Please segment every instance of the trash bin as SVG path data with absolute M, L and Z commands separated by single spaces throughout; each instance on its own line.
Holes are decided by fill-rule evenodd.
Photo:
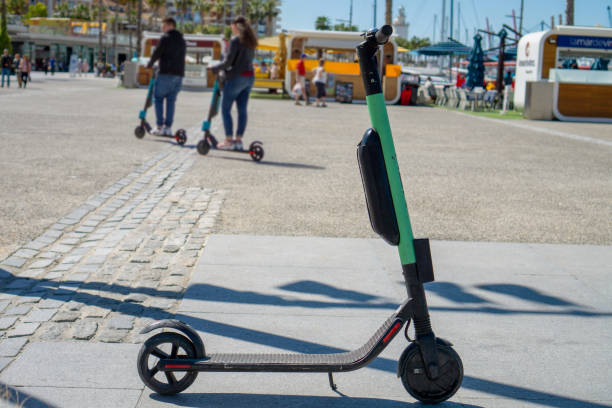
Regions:
M 524 112 L 524 117 L 533 120 L 553 120 L 553 96 L 554 83 L 546 81 L 527 81 L 526 83 Z
M 127 88 L 138 88 L 137 79 L 138 63 L 125 61 L 122 82 L 123 86 Z

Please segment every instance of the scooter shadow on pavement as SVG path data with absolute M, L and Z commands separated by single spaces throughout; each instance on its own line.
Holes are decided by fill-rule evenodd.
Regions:
M 316 170 L 325 170 L 326 167 L 314 165 L 298 163 L 278 162 L 265 160 L 257 163 L 261 166 L 267 165 L 272 166 L 284 167 L 293 168 L 307 169 Z M 243 161 L 248 162 L 252 162 L 252 160 L 244 158 L 237 157 L 215 156 L 216 157 L 211 156 L 210 158 L 226 160 Z
M 325 170 L 326 167 L 314 165 L 298 163 L 277 162 L 265 160 L 257 163 L 260 165 L 277 166 L 281 167 L 294 168 L 317 170 Z M 252 162 L 252 160 L 244 158 L 235 157 L 217 156 L 211 156 L 207 159 L 213 158 L 218 159 L 240 161 L 248 162 Z M 170 145 L 180 146 L 179 144 L 174 141 L 168 140 L 160 140 L 156 139 L 154 140 L 150 139 L 151 142 L 163 143 L 172 144 Z M 183 148 L 187 148 L 192 149 L 197 148 L 197 145 L 187 144 L 181 146 Z M 223 152 L 223 149 L 218 151 Z
M 171 404 L 182 407 L 196 407 L 221 405 L 228 408 L 270 407 L 274 406 L 299 407 L 366 408 L 374 407 L 385 408 L 408 408 L 427 407 L 432 405 L 426 405 L 419 402 L 414 403 L 398 400 L 346 396 L 340 393 L 341 397 L 316 396 L 304 395 L 246 394 L 209 393 L 205 394 L 193 393 L 183 393 L 173 396 L 164 396 L 151 392 L 149 396 L 154 400 Z M 446 401 L 435 406 L 442 408 L 485 408 L 481 406 Z
M 120 302 L 100 294 L 91 294 L 80 292 L 80 302 L 89 305 L 96 305 L 110 309 L 117 310 L 123 314 L 139 317 L 148 317 L 156 320 L 173 318 L 187 322 L 198 331 L 284 349 L 290 352 L 307 353 L 340 353 L 348 350 L 272 333 L 265 332 L 237 325 L 209 320 L 201 317 L 180 313 L 174 314 L 159 308 L 128 304 L 126 308 L 119 307 Z M 178 406 L 202 407 L 203 397 L 208 402 L 211 395 L 231 402 L 220 404 L 227 407 L 280 406 L 273 403 L 279 399 L 288 402 L 287 406 L 303 406 L 312 399 L 315 403 L 310 406 L 320 406 L 326 403 L 340 404 L 340 400 L 351 406 L 394 408 L 402 406 L 423 407 L 427 406 L 419 403 L 409 405 L 405 402 L 363 398 L 350 398 L 299 396 L 182 393 L 172 397 L 164 397 L 151 392 L 151 399 L 170 402 Z M 591 402 L 542 391 L 466 375 L 462 387 L 490 395 L 519 400 L 537 400 L 540 405 L 557 408 L 609 408 L 609 405 Z M 147 294 L 151 296 L 173 296 L 173 293 L 147 288 L 133 288 L 115 284 L 111 284 L 102 291 L 121 293 L 135 292 Z M 4 390 L 9 390 L 22 401 L 29 398 L 24 407 L 55 407 L 10 386 L 0 383 L 0 393 Z M 395 373 L 397 369 L 397 361 L 382 357 L 378 357 L 371 363 L 370 368 L 387 372 Z M 41 284 L 48 283 L 51 290 L 45 297 L 52 299 L 62 299 L 69 295 L 77 295 L 77 290 L 64 289 L 61 294 L 52 282 L 30 278 L 21 278 L 36 281 Z M 458 404 L 447 401 L 437 406 L 444 408 L 485 408 L 467 404 Z M 0 267 L 0 276 L 5 283 L 17 277 Z M 81 289 L 87 289 L 91 284 L 78 282 Z M 365 302 L 360 306 L 371 309 L 372 304 Z M 63 284 L 78 283 L 69 280 Z M 2 288 L 0 293 L 11 290 Z M 344 405 L 329 405 L 339 407 Z M 484 311 L 474 311 L 480 313 Z
M 0 382 L 0 400 L 2 403 L 0 406 L 31 408 L 60 408 L 46 401 L 37 398 L 25 392 L 7 384 Z

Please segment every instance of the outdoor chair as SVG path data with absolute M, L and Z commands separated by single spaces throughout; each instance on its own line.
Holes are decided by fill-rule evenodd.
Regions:
M 436 86 L 435 88 L 436 96 L 437 94 L 436 103 L 437 104 L 443 107 L 446 103 L 446 96 L 444 92 L 444 88 L 440 86 Z
M 495 90 L 490 90 L 486 92 L 484 96 L 484 106 L 488 109 L 494 109 L 497 101 L 496 102 L 497 91 Z
M 448 106 L 452 108 L 456 108 L 459 102 L 459 98 L 457 92 L 457 88 L 455 87 L 450 87 L 447 89 L 449 94 L 449 99 Z
M 480 87 L 474 87 L 468 95 L 468 99 L 469 99 L 472 111 L 481 111 L 483 106 L 483 101 L 485 93 L 484 88 Z
M 450 87 L 446 87 L 444 90 L 445 98 L 445 106 L 450 107 L 452 107 L 452 100 L 451 89 Z
M 463 110 L 467 109 L 469 105 L 469 102 L 466 91 L 463 89 L 458 89 L 457 91 L 459 98 L 459 103 L 458 107 Z
M 418 105 L 422 105 L 429 104 L 432 100 L 432 99 L 429 94 L 427 89 L 423 86 L 422 85 L 418 87 L 417 94 L 417 103 Z

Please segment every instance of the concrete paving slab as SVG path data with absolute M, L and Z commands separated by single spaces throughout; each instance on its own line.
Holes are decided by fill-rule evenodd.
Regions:
M 356 268 L 350 269 L 326 268 L 322 265 L 313 268 L 280 266 L 268 267 L 260 266 L 211 265 L 199 264 L 193 275 L 178 312 L 190 312 L 227 313 L 229 303 L 232 311 L 238 311 L 232 306 L 240 304 L 239 313 L 276 314 L 303 314 L 362 315 L 363 311 L 373 309 L 393 311 L 402 300 L 398 297 L 392 298 L 389 294 L 394 295 L 394 284 L 387 279 L 379 279 L 379 274 L 369 269 Z M 368 288 L 367 292 L 353 289 L 355 280 L 360 281 L 360 286 Z
M 201 259 L 199 263 L 215 265 L 233 265 L 310 267 L 336 268 L 349 269 L 355 267 L 362 268 L 376 268 L 378 265 L 377 261 L 367 254 L 370 245 L 368 240 L 347 238 L 339 240 L 334 238 L 314 237 L 290 237 L 290 245 L 288 245 L 287 237 L 271 236 L 237 235 L 224 235 L 220 234 L 206 244 L 206 256 Z
M 82 408 L 85 406 L 88 408 L 131 408 L 136 405 L 141 394 L 140 390 L 107 389 L 99 388 L 72 388 L 50 387 L 14 387 L 13 390 L 24 401 L 23 408 Z
M 612 355 L 608 350 L 612 333 L 612 299 L 603 290 L 594 291 L 592 283 L 607 278 L 610 250 L 599 247 L 551 246 L 433 241 L 432 245 L 437 281 L 426 285 L 435 334 L 453 342 L 464 363 L 465 375 L 463 386 L 454 398 L 440 407 L 497 408 L 523 407 L 602 408 L 612 405 L 609 389 Z M 392 311 L 392 305 L 405 297 L 395 249 L 370 239 L 335 239 L 211 235 L 176 317 L 192 325 L 203 338 L 208 352 L 341 352 L 356 348 L 366 341 Z M 396 377 L 397 359 L 408 342 L 400 335 L 374 362 L 362 370 L 334 375 L 340 393 L 331 392 L 325 374 L 231 373 L 201 373 L 195 383 L 180 396 L 163 398 L 145 388 L 135 407 L 181 406 L 264 407 L 372 407 L 417 406 Z M 91 393 L 92 389 L 113 389 L 118 393 L 125 392 L 126 405 L 143 387 L 134 368 L 139 345 L 60 342 L 33 343 L 0 374 L 0 380 L 53 402 L 65 399 L 92 398 L 93 407 L 105 393 Z M 347 269 L 335 256 L 342 252 L 352 265 L 355 259 L 363 259 Z M 228 253 L 228 247 L 245 247 L 243 251 Z M 291 258 L 300 266 L 289 269 Z M 589 273 L 575 274 L 575 268 L 581 268 Z M 389 304 L 380 307 L 376 302 L 382 299 Z M 255 248 L 255 262 L 249 262 Z M 311 254 L 308 259 L 299 257 L 304 253 Z M 556 255 L 573 252 L 574 256 Z
M 0 382 L 19 387 L 29 387 L 90 388 L 108 388 L 138 390 L 143 388 L 137 373 L 135 361 L 139 346 L 132 344 L 114 344 L 79 342 L 33 342 L 27 348 L 0 376 Z
M 141 401 L 138 407 L 166 407 L 173 404 L 183 407 L 217 407 L 232 408 L 263 407 L 278 408 L 291 407 L 304 408 L 308 407 L 361 408 L 379 407 L 384 408 L 399 408 L 420 407 L 424 405 L 408 403 L 402 400 L 395 400 L 389 397 L 378 398 L 372 397 L 361 398 L 352 396 L 332 395 L 325 396 L 304 394 L 299 392 L 295 395 L 288 395 L 278 392 L 267 394 L 255 391 L 251 393 L 246 392 L 240 393 L 208 393 L 204 400 L 200 394 L 192 393 L 181 394 L 175 398 L 152 395 L 148 398 Z M 441 408 L 478 408 L 480 407 L 449 402 L 437 406 Z

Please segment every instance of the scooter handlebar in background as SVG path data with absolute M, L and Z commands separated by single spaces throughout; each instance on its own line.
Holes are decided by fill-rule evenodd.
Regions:
M 373 28 L 364 33 L 365 41 L 368 45 L 373 46 L 377 46 L 386 44 L 393 33 L 393 29 L 391 25 L 384 25 L 380 28 Z
M 389 25 L 383 25 L 380 29 L 374 28 L 364 34 L 364 41 L 357 46 L 357 50 L 360 66 L 361 74 L 365 89 L 367 95 L 382 93 L 382 86 L 378 70 L 378 65 L 376 55 L 380 46 L 387 43 L 393 32 L 393 28 Z
M 383 25 L 380 29 L 376 31 L 375 35 L 375 39 L 377 43 L 377 44 L 382 45 L 386 44 L 391 36 L 393 32 L 393 29 L 391 25 Z

